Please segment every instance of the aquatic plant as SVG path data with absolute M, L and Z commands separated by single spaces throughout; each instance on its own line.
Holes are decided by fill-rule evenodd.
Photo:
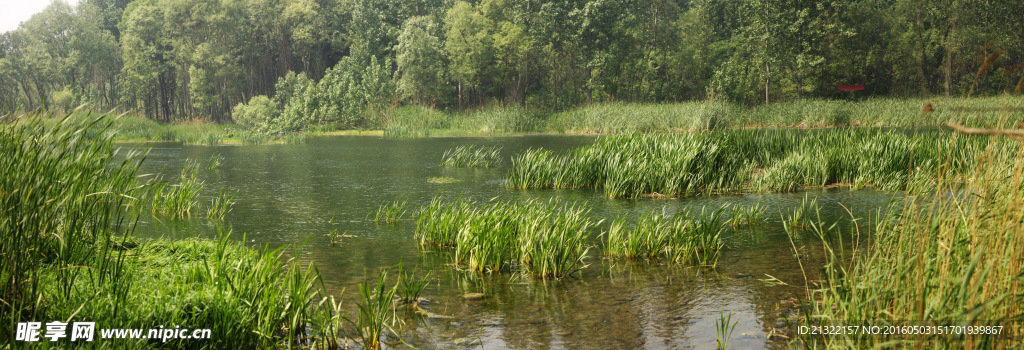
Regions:
M 546 203 L 530 200 L 521 202 L 495 201 L 480 203 L 468 200 L 443 201 L 440 197 L 435 197 L 428 206 L 422 208 L 417 215 L 416 237 L 422 246 L 434 246 L 452 250 L 454 263 L 467 265 L 470 269 L 480 272 L 503 272 L 528 271 L 541 278 L 557 278 L 571 274 L 583 267 L 583 260 L 588 249 L 586 242 L 596 224 L 589 216 L 589 211 L 579 206 L 551 201 Z
M 937 176 L 939 160 L 956 153 L 956 161 L 943 170 L 946 176 L 968 176 L 970 171 L 963 162 L 974 157 L 986 139 L 966 137 L 953 138 L 945 131 L 911 131 L 844 129 L 824 130 L 748 130 L 715 132 L 698 134 L 604 136 L 591 144 L 560 153 L 539 149 L 530 149 L 513 156 L 506 183 L 508 187 L 520 189 L 572 188 L 595 188 L 603 190 L 608 197 L 685 196 L 752 191 L 786 191 L 839 184 L 853 186 L 871 185 L 886 190 L 904 189 L 914 176 Z
M 451 177 L 430 177 L 432 178 L 428 178 L 426 182 L 430 183 L 439 184 L 445 184 L 452 183 L 460 181 L 456 179 Z
M 419 278 L 414 277 L 412 274 L 405 270 L 403 264 L 399 263 L 398 268 L 399 283 L 397 292 L 400 300 L 406 303 L 412 303 L 417 301 L 420 295 L 428 283 L 430 274 L 429 272 Z
M 670 217 L 664 213 L 644 213 L 636 221 L 631 230 L 626 228 L 626 219 L 621 217 L 614 220 L 605 235 L 605 255 L 630 259 L 648 259 L 661 258 L 675 263 L 694 264 L 709 266 L 716 266 L 722 245 L 720 240 L 723 227 L 721 220 L 723 209 L 709 210 L 702 208 L 699 214 L 684 210 Z
M 805 229 L 812 226 L 820 221 L 820 208 L 817 202 L 817 196 L 812 197 L 808 194 L 802 199 L 801 204 L 797 207 L 787 216 L 783 218 L 784 225 L 794 228 Z
M 393 324 L 395 317 L 392 306 L 398 285 L 386 287 L 387 271 L 382 268 L 378 273 L 376 285 L 372 288 L 368 279 L 364 275 L 364 282 L 359 285 L 361 300 L 357 303 L 359 310 L 356 322 L 349 321 L 355 327 L 360 338 L 362 347 L 369 350 L 381 349 L 380 338 L 385 328 L 389 327 Z
M 399 222 L 406 213 L 405 207 L 406 209 L 407 202 L 400 199 L 380 205 L 374 214 L 374 223 L 385 223 L 394 224 Z
M 442 157 L 441 165 L 448 167 L 492 167 L 497 165 L 501 162 L 500 154 L 502 147 L 484 146 L 469 145 L 467 146 L 458 146 L 452 149 L 446 150 Z
M 212 198 L 206 216 L 208 219 L 219 220 L 223 220 L 226 214 L 231 211 L 235 203 L 234 198 L 238 191 L 233 192 L 229 189 L 223 189 L 219 191 L 218 196 Z
M 210 170 L 216 170 L 222 165 L 224 158 L 221 154 L 217 153 L 215 153 L 209 159 L 207 168 Z
M 187 160 L 184 165 L 178 178 L 176 183 L 170 183 L 162 181 L 158 181 L 156 185 L 151 188 L 150 194 L 152 211 L 154 215 L 164 215 L 174 217 L 180 217 L 190 214 L 192 210 L 198 206 L 198 197 L 204 185 L 203 181 L 199 179 L 197 174 L 198 168 L 198 163 L 193 160 Z M 220 203 L 223 205 L 228 202 Z
M 724 310 L 720 312 L 720 317 L 716 321 L 716 332 L 717 336 L 716 343 L 716 349 L 723 350 L 727 349 L 727 344 L 730 337 L 739 321 L 732 321 L 732 314 L 731 310 L 726 316 Z
M 764 221 L 765 219 L 763 215 L 767 208 L 760 203 L 757 203 L 749 206 L 727 206 L 731 212 L 731 216 L 727 222 L 730 226 L 735 227 L 755 225 Z
M 962 348 L 997 348 L 1009 343 L 1020 334 L 1021 313 L 1024 297 L 1021 293 L 1024 256 L 1024 225 L 1019 208 L 1024 205 L 1024 160 L 1019 156 L 1024 149 L 1018 140 L 994 139 L 970 165 L 975 171 L 973 177 L 965 180 L 949 177 L 912 182 L 913 192 L 931 194 L 923 200 L 907 200 L 899 215 L 880 220 L 869 242 L 818 229 L 822 253 L 826 258 L 824 283 L 806 286 L 807 303 L 801 324 L 824 326 L 963 326 L 966 333 L 909 335 L 889 334 L 839 334 L 801 337 L 804 344 L 818 344 L 832 348 L 869 348 L 898 343 L 911 347 Z M 962 159 L 948 158 L 942 162 L 947 166 Z M 856 237 L 858 227 L 850 234 Z

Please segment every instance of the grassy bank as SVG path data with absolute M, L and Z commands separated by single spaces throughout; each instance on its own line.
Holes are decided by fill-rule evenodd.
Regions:
M 111 340 L 104 346 L 134 348 L 166 347 L 265 348 L 297 343 L 309 335 L 320 335 L 319 341 L 333 341 L 336 328 L 313 326 L 328 324 L 314 299 L 326 300 L 315 268 L 301 266 L 283 257 L 281 249 L 257 251 L 228 240 L 226 233 L 220 241 L 187 240 L 174 242 L 159 240 L 139 244 L 130 237 L 150 184 L 138 182 L 136 175 L 142 157 L 137 154 L 118 155 L 114 144 L 113 121 L 102 118 L 76 117 L 44 122 L 36 120 L 0 123 L 0 190 L 0 313 L 7 331 L 0 333 L 0 344 L 14 344 L 14 332 L 19 322 L 96 322 L 96 328 L 210 328 L 210 339 L 176 341 L 169 344 L 150 340 Z
M 837 232 L 818 229 L 824 253 L 831 260 L 823 270 L 827 282 L 806 287 L 810 301 L 803 306 L 802 325 L 841 326 L 895 326 L 901 329 L 924 333 L 916 335 L 848 333 L 829 336 L 805 336 L 800 340 L 809 345 L 823 344 L 829 347 L 856 348 L 900 347 L 919 348 L 1012 348 L 1019 345 L 1024 332 L 1024 222 L 1020 208 L 1024 205 L 1024 148 L 1019 140 L 995 138 L 970 165 L 973 175 L 967 182 L 945 176 L 932 183 L 912 182 L 913 192 L 923 194 L 908 200 L 902 216 L 881 221 L 870 245 L 866 250 L 857 249 L 853 242 L 843 242 Z
M 381 135 L 390 137 L 461 136 L 465 135 L 496 136 L 537 133 L 603 134 L 686 132 L 713 130 L 765 128 L 824 128 L 854 126 L 905 127 L 942 125 L 950 121 L 969 126 L 992 125 L 1006 121 L 1024 121 L 1024 109 L 1015 95 L 977 98 L 873 98 L 856 101 L 834 100 L 805 100 L 782 102 L 751 108 L 733 104 L 706 101 L 653 104 L 623 103 L 599 103 L 563 111 L 554 111 L 515 107 L 489 107 L 459 111 L 448 111 L 422 106 L 403 106 L 380 111 L 374 122 L 360 130 L 341 130 L 331 125 L 308 125 L 306 131 L 272 135 L 251 131 L 232 123 L 212 123 L 200 121 L 172 123 L 163 123 L 135 116 L 126 116 L 118 120 L 113 128 L 117 141 L 172 141 L 202 145 L 233 144 L 302 143 L 311 135 Z
M 933 176 L 942 164 L 947 176 L 967 176 L 970 169 L 966 167 L 983 146 L 986 138 L 957 135 L 941 130 L 919 131 L 867 129 L 829 129 L 825 130 L 745 130 L 690 134 L 609 136 L 567 152 L 555 153 L 541 149 L 526 150 L 513 157 L 507 185 L 520 189 L 569 188 L 601 188 L 608 197 L 637 197 L 650 194 L 676 196 L 763 191 L 786 191 L 839 184 L 856 187 L 873 186 L 888 190 L 903 190 L 915 176 Z

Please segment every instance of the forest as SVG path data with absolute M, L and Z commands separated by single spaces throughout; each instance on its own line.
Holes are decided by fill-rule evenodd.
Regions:
M 404 1 L 388 0 L 83 0 L 73 6 L 58 0 L 15 30 L 0 34 L 0 107 L 6 111 L 71 109 L 84 104 L 95 110 L 133 112 L 158 121 L 202 120 L 237 123 L 265 129 L 298 130 L 313 124 L 330 124 L 339 128 L 364 128 L 378 111 L 409 105 L 452 111 L 508 106 L 557 111 L 606 102 L 650 103 L 725 100 L 748 106 L 803 99 L 846 99 L 864 97 L 991 95 L 1019 92 L 1024 84 L 1024 25 L 1024 3 L 1010 0 L 780 1 L 660 0 L 493 0 L 471 1 L 431 0 Z M 837 85 L 862 85 L 864 91 L 837 91 Z

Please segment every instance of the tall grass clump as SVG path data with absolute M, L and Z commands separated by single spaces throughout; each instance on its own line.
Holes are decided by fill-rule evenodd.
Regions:
M 840 240 L 822 238 L 824 255 L 830 259 L 824 270 L 827 283 L 823 289 L 807 289 L 812 301 L 806 308 L 806 322 L 828 326 L 862 322 L 856 326 L 939 326 L 988 327 L 957 330 L 950 328 L 918 335 L 856 333 L 804 338 L 805 343 L 822 343 L 828 347 L 867 348 L 885 347 L 894 344 L 915 348 L 1000 348 L 1018 341 L 1023 333 L 1020 327 L 1024 319 L 1024 268 L 1024 222 L 1020 208 L 1024 205 L 1024 160 L 1020 156 L 1024 149 L 1018 140 L 994 139 L 973 162 L 974 176 L 965 182 L 953 177 L 941 177 L 933 183 L 923 184 L 925 194 L 907 201 L 900 217 L 880 222 L 869 248 L 852 261 Z M 999 334 L 992 333 L 993 326 L 1002 328 Z M 950 158 L 942 165 L 952 167 Z
M 168 328 L 209 328 L 212 334 L 208 340 L 176 340 L 166 343 L 125 339 L 113 346 L 129 348 L 274 348 L 307 340 L 307 334 L 318 334 L 309 328 L 323 287 L 315 268 L 300 268 L 294 260 L 285 260 L 281 249 L 256 251 L 229 239 L 226 233 L 218 240 L 153 240 L 140 245 L 129 237 L 141 210 L 140 200 L 151 184 L 136 182 L 141 157 L 137 154 L 123 154 L 113 144 L 110 119 L 65 118 L 50 125 L 34 120 L 15 123 L 5 119 L 0 125 L 0 168 L 4 175 L 0 179 L 0 313 L 5 327 L 15 331 L 18 322 L 87 321 L 99 325 L 135 329 Z M 14 344 L 14 331 L 0 332 L 0 343 Z
M 733 227 L 750 226 L 763 222 L 765 219 L 764 214 L 766 210 L 766 207 L 759 203 L 748 206 L 727 206 L 727 209 L 730 209 L 732 215 L 727 221 L 728 224 Z
M 434 246 L 451 250 L 453 262 L 465 265 L 478 272 L 529 272 L 541 278 L 558 278 L 572 274 L 583 267 L 586 253 L 589 249 L 586 242 L 597 222 L 592 220 L 587 209 L 575 205 L 549 202 L 526 201 L 522 202 L 496 201 L 481 203 L 468 200 L 444 201 L 438 197 L 420 210 L 417 219 L 416 237 L 422 246 Z
M 565 188 L 601 188 L 608 197 L 637 197 L 648 195 L 684 196 L 755 191 L 785 191 L 834 185 L 844 185 L 854 187 L 875 186 L 885 190 L 902 190 L 918 176 L 934 177 L 937 166 L 949 153 L 960 157 L 948 167 L 948 176 L 967 177 L 970 171 L 963 163 L 976 156 L 985 137 L 952 138 L 948 131 L 907 131 L 893 130 L 831 129 L 827 130 L 741 130 L 700 134 L 611 136 L 600 138 L 592 144 L 561 153 L 532 149 L 513 156 L 507 182 L 508 187 L 524 189 Z
M 497 165 L 501 162 L 500 154 L 502 147 L 479 146 L 470 145 L 468 146 L 458 146 L 452 149 L 446 150 L 442 158 L 441 166 L 452 167 L 492 167 Z
M 234 198 L 238 192 L 231 192 L 229 188 L 228 190 L 221 190 L 217 196 L 212 198 L 206 216 L 208 219 L 219 220 L 223 220 L 227 213 L 231 211 L 235 203 Z
M 406 201 L 400 199 L 386 203 L 378 207 L 378 208 L 374 214 L 374 223 L 383 223 L 396 224 L 405 216 L 407 203 Z
M 198 198 L 204 186 L 204 182 L 198 178 L 198 163 L 189 159 L 185 164 L 175 183 L 163 181 L 158 181 L 156 185 L 150 188 L 151 208 L 154 215 L 162 215 L 174 217 L 181 217 L 189 214 L 199 205 Z
M 724 210 L 709 210 L 702 208 L 699 214 L 686 210 L 669 217 L 664 213 L 645 213 L 638 218 L 632 228 L 627 228 L 625 218 L 619 218 L 613 221 L 609 229 L 605 234 L 605 255 L 630 259 L 664 259 L 670 262 L 715 266 L 722 248 L 721 235 L 723 228 L 721 217 Z
M 359 285 L 361 299 L 358 304 L 359 312 L 355 322 L 351 322 L 355 327 L 360 338 L 363 349 L 374 350 L 381 349 L 380 337 L 385 329 L 391 327 L 395 319 L 395 313 L 392 306 L 398 285 L 387 288 L 387 270 L 381 270 L 378 274 L 376 285 L 371 287 L 368 279 L 364 275 L 364 282 Z
M 0 343 L 10 344 L 18 322 L 55 320 L 54 306 L 83 293 L 79 286 L 86 283 L 101 286 L 112 295 L 122 295 L 129 289 L 124 272 L 127 257 L 124 251 L 115 249 L 116 243 L 126 241 L 136 214 L 141 190 L 134 181 L 141 159 L 138 153 L 124 154 L 112 146 L 111 119 L 63 117 L 50 126 L 38 120 L 17 122 L 10 116 L 0 118 L 0 205 L 0 309 L 7 331 L 0 333 Z M 122 307 L 125 302 L 123 297 L 109 300 L 114 307 Z

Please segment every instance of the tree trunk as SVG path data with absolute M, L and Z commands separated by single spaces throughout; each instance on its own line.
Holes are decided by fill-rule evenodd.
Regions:
M 921 26 L 921 7 L 919 3 L 915 8 L 917 9 L 916 15 L 914 21 L 914 29 L 916 37 L 916 51 L 917 71 L 920 87 L 921 96 L 927 96 L 928 94 L 927 80 L 924 71 L 924 62 L 925 58 L 923 36 Z

